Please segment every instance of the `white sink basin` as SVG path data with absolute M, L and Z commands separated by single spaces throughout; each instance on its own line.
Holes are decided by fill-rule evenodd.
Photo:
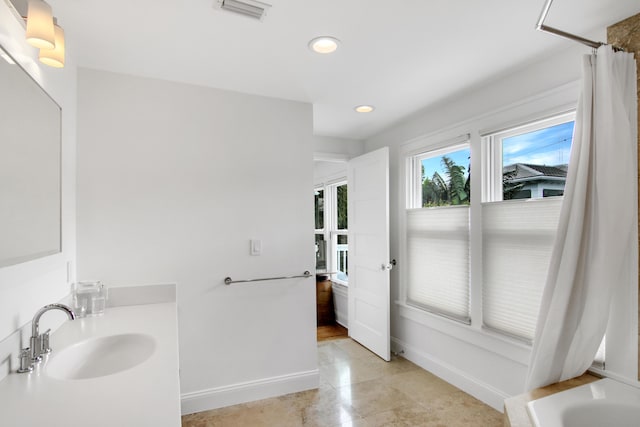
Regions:
M 527 409 L 533 424 L 537 427 L 599 427 L 604 426 L 627 427 L 636 427 L 640 425 L 640 389 L 609 379 L 604 379 L 527 403 Z
M 72 380 L 77 380 L 101 377 L 118 373 L 132 368 L 144 362 L 154 353 L 156 345 L 155 341 L 151 336 L 144 334 L 129 333 L 127 334 L 112 335 L 89 339 L 70 346 L 58 352 L 54 351 L 51 355 L 46 365 L 46 374 L 54 378 Z

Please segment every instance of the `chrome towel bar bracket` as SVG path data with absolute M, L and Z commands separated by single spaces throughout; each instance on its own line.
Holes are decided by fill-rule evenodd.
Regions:
M 228 285 L 235 283 L 257 282 L 260 281 L 281 280 L 286 279 L 303 278 L 307 278 L 313 275 L 308 271 L 304 271 L 303 275 L 286 276 L 280 277 L 260 278 L 256 279 L 234 280 L 230 277 L 226 277 L 223 282 Z

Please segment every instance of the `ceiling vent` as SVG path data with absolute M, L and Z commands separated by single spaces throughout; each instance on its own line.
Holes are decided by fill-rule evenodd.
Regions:
M 253 0 L 216 0 L 214 4 L 215 8 L 239 14 L 258 20 L 262 21 L 271 5 L 261 2 Z

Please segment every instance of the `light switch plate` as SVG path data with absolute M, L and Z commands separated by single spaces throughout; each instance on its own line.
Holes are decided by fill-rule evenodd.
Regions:
M 251 239 L 250 242 L 250 255 L 254 256 L 258 256 L 261 255 L 262 249 L 262 244 L 261 240 L 257 239 Z

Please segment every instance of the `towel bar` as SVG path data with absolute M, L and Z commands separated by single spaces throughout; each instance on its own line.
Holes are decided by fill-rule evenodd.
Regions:
M 313 275 L 308 271 L 304 271 L 303 275 L 286 276 L 280 277 L 260 278 L 256 279 L 234 280 L 227 276 L 224 280 L 224 284 L 229 285 L 235 283 L 255 282 L 259 281 L 280 280 L 284 279 L 303 278 L 307 278 Z

